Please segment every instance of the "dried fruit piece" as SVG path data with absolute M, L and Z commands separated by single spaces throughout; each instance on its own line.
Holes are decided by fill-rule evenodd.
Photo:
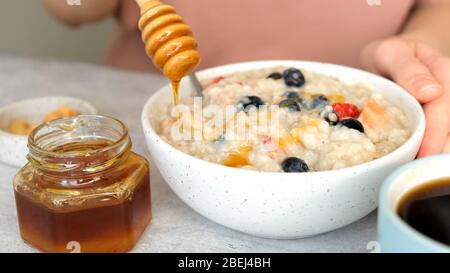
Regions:
M 360 112 L 357 106 L 353 104 L 349 103 L 341 103 L 337 102 L 339 103 L 333 103 L 332 106 L 333 110 L 337 113 L 338 113 L 340 119 L 349 118 L 358 118 L 360 114 Z
M 283 136 L 278 139 L 278 145 L 280 149 L 284 150 L 290 145 L 294 145 L 299 143 L 299 141 L 290 134 L 288 134 Z
M 225 78 L 221 76 L 219 76 L 214 78 L 213 78 L 211 82 L 212 84 L 216 84 L 223 80 Z
M 228 154 L 223 163 L 225 166 L 234 167 L 240 167 L 244 166 L 249 165 L 248 156 L 248 155 L 253 149 L 253 147 L 249 145 L 244 145 L 246 146 L 242 146 L 237 150 L 239 151 L 234 151 Z
M 67 117 L 76 116 L 80 114 L 76 111 L 72 109 L 65 106 L 61 106 L 56 110 L 54 111 L 49 113 L 45 118 L 44 116 L 44 122 L 48 122 L 54 120 Z
M 382 127 L 385 123 L 387 118 L 385 110 L 374 100 L 370 98 L 366 104 L 361 114 L 361 121 L 365 124 L 371 128 L 375 128 Z
M 11 122 L 8 128 L 8 132 L 19 135 L 28 135 L 32 130 L 33 129 L 31 125 L 24 119 L 18 119 Z
M 345 97 L 342 95 L 336 94 L 334 95 L 327 95 L 327 98 L 332 101 L 335 102 L 343 102 L 345 101 Z

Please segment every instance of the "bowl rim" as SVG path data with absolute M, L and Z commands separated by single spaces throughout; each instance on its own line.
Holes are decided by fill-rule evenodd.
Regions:
M 34 102 L 49 100 L 53 100 L 68 101 L 77 102 L 84 105 L 89 112 L 88 114 L 97 114 L 97 109 L 88 101 L 80 98 L 68 96 L 43 96 L 41 97 L 36 97 L 28 98 L 10 103 L 2 106 L 0 106 L 0 115 L 5 111 L 11 108 L 16 108 L 14 109 L 20 108 L 27 104 Z M 0 129 L 0 138 L 9 137 L 7 138 L 24 139 L 28 139 L 28 136 L 14 134 L 7 131 L 1 128 Z
M 384 215 L 391 223 L 399 228 L 403 234 L 405 234 L 432 249 L 443 252 L 450 252 L 450 246 L 448 246 L 423 234 L 412 227 L 408 224 L 396 213 L 394 211 L 389 204 L 388 196 L 393 185 L 397 182 L 399 177 L 407 171 L 420 165 L 432 161 L 439 161 L 446 160 L 450 161 L 450 154 L 441 154 L 437 155 L 426 157 L 410 162 L 398 168 L 385 179 L 380 190 L 379 197 L 379 210 L 378 214 Z M 379 229 L 377 233 L 380 233 Z
M 141 116 L 141 121 L 146 139 L 150 135 L 154 136 L 163 147 L 173 153 L 198 163 L 205 164 L 211 168 L 224 168 L 223 170 L 233 171 L 237 173 L 247 173 L 270 175 L 279 176 L 277 175 L 290 176 L 305 176 L 310 177 L 319 176 L 327 174 L 331 175 L 344 172 L 353 173 L 355 174 L 366 171 L 368 167 L 372 168 L 383 165 L 383 161 L 392 159 L 398 154 L 407 152 L 407 146 L 411 145 L 419 139 L 421 141 L 424 134 L 426 121 L 424 112 L 418 101 L 407 91 L 403 87 L 388 79 L 372 73 L 359 69 L 331 63 L 296 60 L 258 60 L 260 61 L 241 62 L 229 64 L 209 68 L 196 72 L 200 79 L 204 73 L 214 73 L 214 70 L 231 70 L 229 73 L 251 70 L 253 69 L 246 66 L 261 65 L 262 68 L 293 65 L 291 66 L 304 67 L 307 71 L 309 66 L 325 66 L 336 69 L 352 72 L 394 85 L 398 90 L 402 90 L 402 94 L 417 111 L 418 115 L 418 120 L 414 130 L 406 141 L 399 147 L 387 154 L 374 160 L 360 164 L 335 170 L 330 170 L 299 173 L 271 172 L 258 170 L 253 170 L 231 167 L 207 161 L 181 151 L 177 149 L 168 143 L 158 135 L 151 124 L 149 115 L 151 107 L 158 96 L 166 89 L 168 85 L 161 87 L 150 96 L 144 105 Z M 243 69 L 237 69 L 235 68 L 243 67 Z M 324 75 L 329 75 L 325 72 Z

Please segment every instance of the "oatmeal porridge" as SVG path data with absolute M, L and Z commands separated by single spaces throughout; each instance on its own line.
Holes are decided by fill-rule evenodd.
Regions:
M 403 144 L 411 134 L 405 114 L 379 94 L 362 84 L 347 84 L 333 77 L 294 68 L 276 67 L 235 73 L 221 76 L 202 82 L 205 88 L 202 99 L 190 97 L 182 99 L 177 107 L 170 105 L 161 113 L 158 132 L 161 137 L 175 148 L 201 159 L 232 167 L 271 172 L 301 172 L 331 170 L 353 166 L 373 160 L 391 152 Z

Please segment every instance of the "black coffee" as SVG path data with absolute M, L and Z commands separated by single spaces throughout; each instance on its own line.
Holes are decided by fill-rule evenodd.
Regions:
M 405 220 L 408 224 L 420 232 L 433 239 L 441 242 L 450 246 L 450 178 L 446 178 L 444 179 L 434 180 L 419 186 L 411 190 L 402 197 L 398 206 L 397 211 L 401 218 Z

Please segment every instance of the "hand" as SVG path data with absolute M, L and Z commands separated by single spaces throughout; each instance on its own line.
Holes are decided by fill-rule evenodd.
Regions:
M 400 36 L 373 43 L 369 45 L 362 51 L 361 60 L 364 67 L 368 70 L 390 78 L 410 92 L 423 106 L 425 112 L 427 124 L 425 134 L 418 156 L 421 157 L 450 151 L 450 59 L 442 55 L 432 48 L 424 44 L 416 42 Z
M 138 22 L 140 18 L 140 11 L 138 6 L 136 2 L 136 0 L 120 0 L 119 7 L 118 17 L 121 25 L 125 30 L 130 31 L 136 31 L 138 28 Z

